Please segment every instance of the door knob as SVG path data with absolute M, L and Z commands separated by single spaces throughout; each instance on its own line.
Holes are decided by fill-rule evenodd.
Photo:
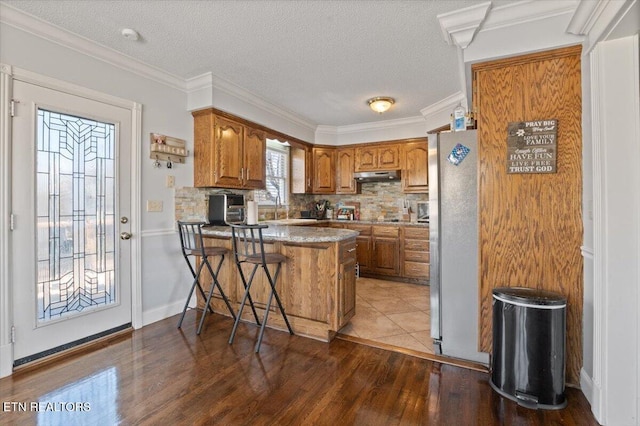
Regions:
M 128 232 L 121 232 L 120 237 L 123 240 L 129 240 L 132 236 L 132 234 Z

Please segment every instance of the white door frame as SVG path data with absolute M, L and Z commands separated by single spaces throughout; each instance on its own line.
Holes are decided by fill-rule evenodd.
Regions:
M 133 237 L 130 241 L 131 245 L 132 325 L 134 329 L 142 327 L 141 272 L 141 222 L 140 200 L 141 196 L 141 150 L 142 142 L 141 127 L 142 105 L 132 101 L 116 97 L 4 64 L 0 64 L 0 220 L 0 377 L 11 375 L 13 368 L 13 352 L 12 333 L 13 317 L 12 294 L 12 271 L 10 238 L 11 218 L 11 157 L 12 135 L 11 105 L 13 80 L 18 80 L 127 109 L 131 112 L 132 127 L 130 136 L 132 141 L 131 158 L 131 230 Z

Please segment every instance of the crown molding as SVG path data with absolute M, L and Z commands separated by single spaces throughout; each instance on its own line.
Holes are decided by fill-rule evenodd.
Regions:
M 588 34 L 595 22 L 602 13 L 608 2 L 600 0 L 593 0 L 595 1 L 580 2 L 576 8 L 573 16 L 567 28 L 567 32 L 577 35 L 583 35 Z
M 387 130 L 405 126 L 424 123 L 424 119 L 421 115 L 414 117 L 410 117 L 376 122 L 362 123 L 350 125 L 338 126 L 318 125 L 315 133 L 332 136 L 337 136 L 364 132 L 369 131 L 374 131 Z
M 43 20 L 13 8 L 5 4 L 0 3 L 0 22 L 45 39 L 49 41 L 71 49 L 90 57 L 103 61 L 117 67 L 134 73 L 146 78 L 182 91 L 186 90 L 186 85 L 183 79 L 123 54 L 103 45 L 61 28 Z
M 235 84 L 230 81 L 217 76 L 212 76 L 212 84 L 213 90 L 220 90 L 255 107 L 307 128 L 315 132 L 317 124 L 289 110 L 283 108 Z
M 573 13 L 579 3 L 586 3 L 575 0 L 551 1 L 543 1 L 528 0 L 508 4 L 494 8 L 482 25 L 480 32 L 493 30 L 497 29 L 536 21 L 566 14 Z
M 320 135 L 328 136 L 333 137 L 337 137 L 339 134 L 339 127 L 335 126 L 323 125 L 318 125 L 315 130 L 316 138 L 317 140 L 317 136 Z
M 445 111 L 450 114 L 456 106 L 460 103 L 466 103 L 466 97 L 463 92 L 459 91 L 429 106 L 424 108 L 420 111 L 424 118 L 428 118 L 439 114 Z
M 420 111 L 426 122 L 428 131 L 444 126 L 451 122 L 451 114 L 453 110 L 458 104 L 467 105 L 467 97 L 461 90 L 429 106 L 424 108 Z
M 208 72 L 185 80 L 185 88 L 188 94 L 189 93 L 213 88 L 213 74 L 210 72 Z
M 637 0 L 594 0 L 590 1 L 581 1 L 576 8 L 566 31 L 569 33 L 588 37 L 583 50 L 583 55 L 589 53 L 597 43 L 605 39 L 619 22 L 632 8 L 637 2 Z
M 472 41 L 474 36 L 486 18 L 489 11 L 492 5 L 490 1 L 473 6 L 442 14 L 437 15 L 443 36 L 446 42 L 450 45 L 455 45 L 463 49 L 467 47 Z

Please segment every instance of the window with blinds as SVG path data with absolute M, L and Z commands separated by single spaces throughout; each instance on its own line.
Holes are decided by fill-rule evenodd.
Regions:
M 279 194 L 279 204 L 288 204 L 288 183 L 289 173 L 288 169 L 289 163 L 289 146 L 283 144 L 274 140 L 267 139 L 266 162 L 266 189 L 255 191 L 254 196 L 255 200 L 261 205 L 274 205 Z

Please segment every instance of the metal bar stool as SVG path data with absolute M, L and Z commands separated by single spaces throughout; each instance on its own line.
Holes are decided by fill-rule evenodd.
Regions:
M 265 253 L 264 248 L 262 230 L 269 227 L 266 225 L 231 224 L 234 256 L 235 260 L 245 291 L 228 344 L 232 344 L 245 304 L 248 299 L 260 329 L 258 340 L 255 346 L 255 353 L 259 352 L 271 304 L 274 297 L 290 334 L 294 334 L 275 287 L 281 269 L 282 263 L 286 261 L 287 257 L 278 253 Z M 260 266 L 264 270 L 270 286 L 270 292 L 266 306 L 262 325 L 258 320 L 250 293 L 250 289 L 257 270 Z M 242 269 L 242 264 L 249 264 L 253 265 L 248 282 Z M 269 271 L 267 265 L 277 264 L 276 270 L 273 277 Z
M 182 251 L 184 257 L 194 278 L 192 285 L 178 324 L 178 328 L 181 328 L 184 317 L 195 288 L 197 287 L 201 295 L 205 301 L 205 308 L 201 317 L 197 331 L 198 336 L 200 334 L 207 312 L 214 312 L 210 304 L 211 299 L 215 288 L 217 288 L 235 321 L 236 317 L 227 297 L 224 293 L 217 278 L 225 257 L 227 253 L 227 249 L 222 247 L 207 247 L 203 244 L 202 227 L 206 222 L 189 222 L 177 221 L 178 226 Z M 206 295 L 199 281 L 200 276 L 205 265 L 209 271 L 213 281 L 208 293 Z M 219 260 L 217 264 L 215 273 L 208 259 L 219 256 Z M 191 257 L 195 258 L 200 257 L 200 263 L 197 272 L 189 258 Z

